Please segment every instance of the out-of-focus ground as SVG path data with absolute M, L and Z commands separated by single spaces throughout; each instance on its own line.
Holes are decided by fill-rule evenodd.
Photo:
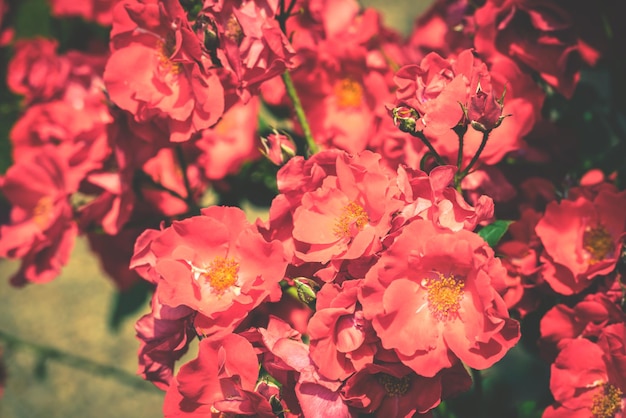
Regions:
M 8 334 L 22 342 L 8 343 L 0 338 L 0 347 L 7 370 L 7 380 L 4 395 L 0 402 L 0 418 L 137 418 L 162 416 L 163 393 L 134 375 L 137 369 L 136 353 L 138 346 L 134 330 L 134 322 L 149 309 L 147 301 L 140 312 L 123 320 L 117 330 L 110 328 L 109 323 L 116 288 L 100 269 L 98 260 L 90 253 L 85 239 L 79 238 L 69 264 L 64 268 L 61 276 L 49 283 L 17 289 L 10 286 L 9 277 L 18 269 L 18 263 L 0 259 L 0 333 Z M 409 33 L 414 18 L 430 4 L 432 0 L 400 0 L 394 1 L 360 0 L 365 7 L 377 7 L 382 11 L 385 23 L 404 33 Z M 120 373 L 104 375 L 70 366 L 49 356 L 46 362 L 29 344 L 44 346 L 86 359 L 93 363 L 115 368 Z

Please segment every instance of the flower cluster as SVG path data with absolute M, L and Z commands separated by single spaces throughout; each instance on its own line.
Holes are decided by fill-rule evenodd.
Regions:
M 545 418 L 576 416 L 614 418 L 626 413 L 626 287 L 622 280 L 626 264 L 626 196 L 623 167 L 589 170 L 610 151 L 585 159 L 576 153 L 575 130 L 561 123 L 572 109 L 559 112 L 557 104 L 573 98 L 584 71 L 602 62 L 612 63 L 615 45 L 610 29 L 602 34 L 583 22 L 601 20 L 611 29 L 611 6 L 597 10 L 580 2 L 514 0 L 436 0 L 405 39 L 382 23 L 381 14 L 352 0 L 50 0 L 51 12 L 59 19 L 72 15 L 111 28 L 107 37 L 73 49 L 45 37 L 10 40 L 15 48 L 8 66 L 7 88 L 21 98 L 19 115 L 9 134 L 13 162 L 0 179 L 0 257 L 21 260 L 13 285 L 53 281 L 69 259 L 76 237 L 83 233 L 122 292 L 144 279 L 153 289 L 150 311 L 136 322 L 140 376 L 164 391 L 165 417 L 248 416 L 269 417 L 428 417 L 444 402 L 480 383 L 481 371 L 494 367 L 521 340 L 521 321 L 535 318 L 540 356 L 552 365 L 550 385 L 554 403 L 543 405 Z M 242 207 L 250 202 L 266 204 L 265 218 L 252 219 Z M 0 2 L 0 37 L 3 29 L 4 3 Z

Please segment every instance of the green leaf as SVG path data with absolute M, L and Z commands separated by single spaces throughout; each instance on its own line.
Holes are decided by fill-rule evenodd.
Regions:
M 536 401 L 531 400 L 521 403 L 518 407 L 518 413 L 520 418 L 540 418 L 542 414 L 541 410 L 542 409 L 538 408 Z
M 504 235 L 513 221 L 503 220 L 497 220 L 492 223 L 484 227 L 478 231 L 478 235 L 482 237 L 489 245 L 491 248 L 495 247 L 500 240 Z

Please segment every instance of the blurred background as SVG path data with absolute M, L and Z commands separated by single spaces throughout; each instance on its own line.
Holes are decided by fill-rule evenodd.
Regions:
M 86 239 L 78 238 L 70 262 L 63 270 L 62 275 L 48 284 L 12 288 L 8 280 L 20 265 L 16 262 L 0 260 L 0 349 L 4 361 L 6 380 L 4 394 L 0 401 L 0 418 L 75 418 L 122 417 L 137 418 L 162 416 L 163 392 L 136 376 L 138 342 L 135 338 L 134 322 L 149 311 L 149 296 L 143 283 L 121 294 L 102 269 L 97 258 L 90 253 Z M 11 2 L 12 21 L 7 23 L 15 28 L 19 38 L 51 35 L 66 44 L 82 40 L 67 38 L 81 31 L 99 32 L 106 37 L 106 31 L 75 19 L 51 19 L 46 0 L 22 0 Z M 409 32 L 415 18 L 430 5 L 431 0 L 360 0 L 363 7 L 374 7 L 380 10 L 387 25 L 405 34 Z M 5 82 L 7 62 L 10 57 L 10 48 L 0 48 L 0 167 L 3 173 L 9 164 L 7 142 L 8 133 L 17 117 L 16 97 L 8 92 Z M 250 217 L 253 221 L 261 212 L 250 211 Z M 136 310 L 124 310 L 129 306 L 136 306 Z

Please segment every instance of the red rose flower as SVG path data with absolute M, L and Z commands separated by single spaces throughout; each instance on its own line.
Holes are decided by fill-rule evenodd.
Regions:
M 310 347 L 311 357 L 317 366 L 320 374 L 330 379 L 344 380 L 353 373 L 364 368 L 367 364 L 372 363 L 378 340 L 369 322 L 364 319 L 362 310 L 357 300 L 358 288 L 361 284 L 361 280 L 350 280 L 343 283 L 342 288 L 335 284 L 327 284 L 317 293 L 316 310 L 308 325 L 308 333 L 310 337 Z
M 157 233 L 148 229 L 139 239 L 132 265 L 157 283 L 156 297 L 160 303 L 171 307 L 186 306 L 202 314 L 195 318 L 200 333 L 207 335 L 228 333 L 253 309 L 265 300 L 278 301 L 281 295 L 279 281 L 283 279 L 286 264 L 280 242 L 266 242 L 253 226 L 248 223 L 242 209 L 227 207 L 211 207 L 202 210 L 202 215 L 188 218 L 182 221 L 174 221 L 172 225 Z
M 218 341 L 202 340 L 199 345 L 199 352 L 197 358 L 182 366 L 176 377 L 175 381 L 170 385 L 165 397 L 164 412 L 164 417 L 197 416 L 210 416 L 215 412 L 233 412 L 244 415 L 256 415 L 250 401 L 241 395 L 247 392 L 254 392 L 259 370 L 256 354 L 251 344 L 242 336 L 235 334 L 231 334 Z M 266 400 L 266 412 L 272 410 Z
M 190 342 L 195 335 L 192 330 L 192 320 L 193 310 L 184 306 L 173 308 L 160 304 L 157 299 L 153 297 L 152 302 L 152 312 L 139 319 L 135 326 L 137 337 L 140 341 L 140 346 L 138 354 L 139 360 L 138 374 L 145 379 L 153 383 L 162 390 L 167 390 L 174 378 L 174 367 L 175 361 L 181 358 L 187 351 Z
M 73 218 L 73 212 L 68 199 L 69 194 L 75 191 L 66 179 L 67 164 L 53 147 L 45 147 L 31 158 L 19 161 L 11 167 L 0 181 L 0 189 L 12 206 L 9 224 L 0 226 L 0 256 L 22 260 L 21 268 L 12 278 L 13 284 L 22 285 L 28 282 L 42 283 L 50 281 L 58 275 L 62 267 L 68 262 L 77 232 L 77 228 Z
M 545 314 L 541 321 L 540 327 L 542 340 L 560 350 L 572 339 L 584 337 L 590 339 L 596 339 L 605 328 L 612 324 L 626 322 L 626 316 L 617 305 L 604 294 L 597 293 L 588 295 L 581 301 L 571 308 L 563 304 L 556 305 Z
M 475 17 L 478 29 L 476 34 L 477 44 L 490 43 L 502 53 L 514 59 L 519 63 L 539 73 L 543 79 L 567 97 L 571 97 L 579 77 L 579 72 L 583 62 L 592 65 L 600 58 L 600 51 L 585 42 L 583 26 L 592 27 L 580 23 L 587 19 L 595 21 L 596 26 L 601 26 L 600 13 L 588 6 L 584 8 L 569 2 L 539 2 L 512 0 L 490 0 L 476 10 Z M 572 11 L 579 12 L 577 23 Z
M 613 270 L 619 256 L 621 238 L 626 231 L 626 213 L 622 208 L 626 206 L 626 192 L 618 192 L 609 187 L 604 187 L 593 197 L 571 192 L 572 197 L 558 203 L 553 201 L 547 206 L 544 216 L 538 223 L 535 229 L 545 249 L 542 259 L 544 263 L 544 278 L 556 292 L 567 295 L 579 292 L 591 284 L 591 279 L 599 275 L 606 274 Z
M 213 70 L 208 53 L 203 51 L 200 41 L 192 30 L 185 12 L 177 0 L 167 0 L 161 3 L 154 0 L 124 0 L 115 5 L 111 38 L 112 53 L 107 64 L 104 76 L 105 85 L 112 101 L 120 107 L 132 113 L 138 122 L 148 122 L 154 119 L 170 134 L 170 140 L 176 142 L 186 141 L 195 133 L 216 123 L 224 111 L 224 91 L 217 73 Z
M 485 130 L 491 130 L 498 124 L 502 111 L 502 105 L 497 102 L 498 96 L 492 87 L 490 75 L 485 64 L 473 55 L 473 50 L 465 50 L 455 59 L 445 59 L 433 52 L 427 55 L 419 65 L 410 65 L 403 67 L 396 73 L 395 80 L 398 87 L 396 94 L 398 104 L 409 106 L 417 111 L 419 116 L 415 130 L 423 131 L 425 135 L 436 135 L 446 133 L 457 125 L 463 123 L 480 122 Z
M 70 71 L 71 63 L 64 57 L 60 57 L 55 53 L 59 43 L 54 40 L 40 38 L 31 40 L 21 40 L 16 43 L 13 57 L 10 62 L 7 73 L 7 85 L 16 94 L 24 95 L 28 102 L 44 100 L 48 100 L 63 89 Z
M 555 400 L 555 404 L 548 407 L 544 413 L 543 418 L 596 417 L 621 417 L 626 410 L 626 386 L 625 377 L 626 358 L 624 354 L 624 324 L 617 324 L 606 328 L 607 335 L 596 344 L 586 339 L 575 339 L 570 341 L 559 354 L 551 368 L 550 388 Z
M 455 364 L 459 359 L 471 367 L 481 369 L 489 367 L 504 356 L 520 337 L 519 324 L 510 318 L 504 303 L 491 284 L 493 279 L 507 274 L 488 245 L 476 234 L 463 230 L 454 233 L 436 228 L 430 221 L 416 220 L 405 227 L 392 245 L 366 275 L 359 299 L 366 319 L 371 320 L 384 348 L 393 350 L 402 362 L 422 376 L 432 377 L 441 370 Z
M 207 36 L 217 36 L 219 40 L 219 47 L 214 51 L 221 64 L 228 70 L 233 78 L 238 95 L 246 102 L 258 89 L 261 83 L 271 78 L 281 74 L 287 69 L 293 67 L 293 60 L 295 53 L 286 36 L 282 31 L 275 17 L 277 6 L 276 1 L 266 0 L 244 0 L 240 1 L 205 1 L 202 13 L 197 20 L 211 20 L 218 32 Z
M 301 204 L 293 211 L 293 237 L 296 247 L 296 257 L 304 261 L 325 263 L 333 259 L 354 259 L 374 253 L 380 246 L 380 239 L 389 231 L 391 215 L 400 206 L 398 201 L 393 198 L 394 188 L 386 174 L 380 166 L 379 157 L 368 151 L 350 158 L 346 153 L 337 157 L 336 164 L 337 176 L 328 176 L 317 189 L 305 193 L 302 197 Z

